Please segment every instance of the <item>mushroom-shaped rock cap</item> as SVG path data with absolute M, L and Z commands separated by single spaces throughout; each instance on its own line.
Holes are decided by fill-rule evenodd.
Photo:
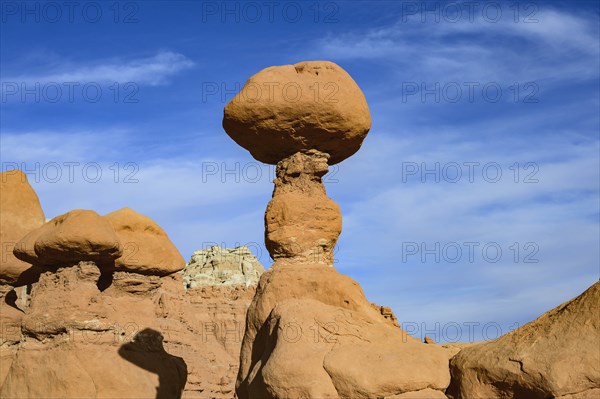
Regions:
M 330 154 L 329 164 L 336 164 L 351 156 L 359 149 L 371 126 L 370 112 L 365 98 L 359 87 L 346 71 L 336 64 L 328 61 L 309 61 L 290 65 L 269 67 L 252 76 L 237 95 L 227 104 L 224 110 L 223 126 L 228 135 L 237 143 L 249 151 L 255 159 L 270 164 L 275 164 L 281 160 L 297 152 L 313 149 Z
M 115 261 L 116 270 L 123 270 L 142 274 L 161 275 L 167 275 L 182 270 L 185 266 L 185 260 L 161 227 L 151 219 L 129 208 L 123 208 L 103 216 L 112 226 L 123 246 L 123 255 Z
M 59 266 L 84 261 L 94 261 L 100 266 L 109 264 L 122 254 L 120 242 L 109 222 L 93 211 L 77 209 L 56 217 L 24 237 L 15 247 L 14 254 L 19 258 L 33 264 Z

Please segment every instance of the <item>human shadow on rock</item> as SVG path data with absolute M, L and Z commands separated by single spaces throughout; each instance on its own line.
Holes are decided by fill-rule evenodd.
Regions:
M 185 387 L 187 379 L 187 366 L 185 362 L 182 358 L 172 355 L 166 352 L 163 345 L 163 335 L 159 332 L 150 328 L 146 328 L 136 334 L 131 342 L 122 345 L 119 349 L 119 355 L 128 361 L 143 369 L 158 375 L 159 379 L 159 385 L 157 388 L 156 399 L 169 399 L 180 398 Z

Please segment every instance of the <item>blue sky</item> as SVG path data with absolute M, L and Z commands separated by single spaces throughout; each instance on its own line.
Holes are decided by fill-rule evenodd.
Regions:
M 164 228 L 185 257 L 213 242 L 230 247 L 247 243 L 267 267 L 271 263 L 263 244 L 263 213 L 272 191 L 272 167 L 256 162 L 221 129 L 222 109 L 248 77 L 266 67 L 319 59 L 333 60 L 349 72 L 365 93 L 374 120 L 371 132 L 356 155 L 334 167 L 325 179 L 328 193 L 342 207 L 344 229 L 336 251 L 336 269 L 358 280 L 370 300 L 391 307 L 409 331 L 448 341 L 475 339 L 492 338 L 573 297 L 598 280 L 600 263 L 599 2 L 480 2 L 474 7 L 466 3 L 381 1 L 265 2 L 1 2 L 1 154 L 3 171 L 17 166 L 25 168 L 49 218 L 76 208 L 93 209 L 103 214 L 127 205 L 153 218 Z

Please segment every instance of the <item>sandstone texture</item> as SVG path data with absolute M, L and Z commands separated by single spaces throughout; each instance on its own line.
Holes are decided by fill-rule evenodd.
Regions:
M 386 397 L 383 399 L 447 399 L 446 395 L 439 391 L 434 390 L 429 388 L 427 389 L 401 394 Z
M 75 264 L 81 261 L 92 261 L 103 267 L 112 267 L 113 261 L 122 254 L 121 244 L 109 222 L 93 211 L 89 210 L 77 209 L 56 217 L 30 233 L 17 243 L 13 252 L 18 258 L 36 265 L 48 267 L 55 267 Z
M 290 66 L 269 68 L 252 77 L 241 92 L 226 106 L 223 125 L 228 134 L 258 160 L 277 165 L 274 191 L 265 213 L 265 244 L 275 262 L 262 276 L 246 317 L 246 328 L 241 350 L 236 392 L 240 399 L 262 398 L 380 398 L 408 393 L 425 392 L 439 397 L 450 383 L 448 351 L 438 346 L 425 344 L 407 334 L 399 328 L 391 310 L 371 305 L 356 282 L 333 269 L 334 249 L 342 227 L 341 211 L 336 203 L 327 196 L 322 180 L 330 165 L 342 161 L 357 151 L 370 128 L 369 112 L 363 95 L 349 76 L 334 63 L 310 62 Z M 283 85 L 296 81 L 303 90 L 300 102 L 296 105 L 277 96 L 271 105 L 263 100 L 249 101 L 247 95 L 251 87 L 260 86 L 266 82 Z M 305 96 L 314 81 L 321 83 L 334 82 L 340 91 L 340 101 L 333 104 Z
M 600 391 L 600 281 L 579 296 L 553 309 L 531 322 L 493 341 L 481 343 L 462 349 L 451 361 L 452 383 L 446 394 L 453 399 L 536 398 L 597 398 Z
M 371 303 L 371 307 L 372 306 L 387 320 L 393 325 L 399 327 L 398 321 L 391 308 L 383 306 L 380 306 L 374 303 Z M 427 340 L 423 341 L 426 343 L 430 343 L 432 342 L 427 342 Z
M 249 151 L 255 159 L 273 165 L 297 152 L 309 149 L 315 149 L 330 155 L 329 164 L 339 163 L 353 154 L 359 149 L 371 126 L 370 112 L 365 98 L 359 87 L 346 71 L 336 64 L 328 61 L 310 61 L 289 65 L 269 67 L 252 76 L 237 95 L 227 105 L 224 111 L 223 126 L 228 135 L 237 143 Z
M 13 253 L 37 267 L 37 278 L 28 286 L 15 288 L 0 283 L 0 398 L 233 398 L 247 308 L 254 293 L 262 267 L 248 268 L 244 261 L 253 258 L 247 251 L 238 251 L 244 255 L 215 265 L 213 273 L 221 279 L 217 284 L 185 288 L 181 274 L 175 272 L 183 268 L 183 260 L 166 235 L 153 221 L 126 208 L 103 217 L 92 211 L 74 210 L 43 224 L 43 213 L 38 224 L 20 237 Z M 229 269 L 245 271 L 249 281 L 230 283 L 223 279 Z M 137 243 L 139 250 L 137 262 L 122 258 L 129 254 L 121 241 Z M 22 200 L 24 209 L 20 210 L 17 202 L 2 208 L 3 222 L 5 210 L 26 214 L 29 204 Z M 189 269 L 188 278 L 199 280 Z
M 0 398 L 233 398 L 241 344 L 244 331 L 246 311 L 256 288 L 253 284 L 217 284 L 185 289 L 181 274 L 176 273 L 166 276 L 151 275 L 122 271 L 107 274 L 94 263 L 88 261 L 69 266 L 46 270 L 32 289 L 30 302 L 20 308 L 7 306 L 1 308 L 0 321 L 3 326 L 0 350 Z
M 322 264 L 331 266 L 333 262 L 333 251 L 342 228 L 342 219 L 339 206 L 327 196 L 321 177 L 328 171 L 327 163 L 328 155 L 314 150 L 303 153 L 297 153 L 279 162 L 276 169 L 275 187 L 272 200 L 268 204 L 265 216 L 265 244 L 274 260 L 300 264 L 304 262 Z
M 207 249 L 195 251 L 182 273 L 184 283 L 187 288 L 195 288 L 209 286 L 223 286 L 240 285 L 245 286 L 256 285 L 261 275 L 264 271 L 264 268 L 257 259 L 246 246 L 242 246 L 229 249 L 218 246 L 213 246 Z
M 0 284 L 10 284 L 16 286 L 29 284 L 37 280 L 40 270 L 28 263 L 16 258 L 13 254 L 13 248 L 25 235 L 43 225 L 45 221 L 45 217 L 37 195 L 29 183 L 25 174 L 19 170 L 12 170 L 0 173 L 0 256 Z
M 12 286 L 6 285 L 0 285 L 0 326 L 2 327 L 0 330 L 0 387 L 9 370 L 17 350 L 18 344 L 21 339 L 21 332 L 20 327 L 23 316 L 23 312 L 16 306 L 16 293 Z
M 238 398 L 377 398 L 430 389 L 442 394 L 450 382 L 447 352 L 437 345 L 427 345 L 410 336 L 393 324 L 368 302 L 357 283 L 333 269 L 317 264 L 289 265 L 275 263 L 261 278 L 256 294 L 248 311 L 246 330 L 242 347 L 240 369 L 237 382 Z
M 123 248 L 123 254 L 115 262 L 115 269 L 143 274 L 166 275 L 182 270 L 185 265 L 185 261 L 175 246 L 161 227 L 151 219 L 128 208 L 123 208 L 104 216 L 113 228 Z

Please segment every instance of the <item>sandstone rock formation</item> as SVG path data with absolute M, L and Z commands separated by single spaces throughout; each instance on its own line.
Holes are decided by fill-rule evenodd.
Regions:
M 292 66 L 268 68 L 251 78 L 242 91 L 225 108 L 224 128 L 231 137 L 260 161 L 277 164 L 274 192 L 265 214 L 265 243 L 275 263 L 261 278 L 246 318 L 246 329 L 242 346 L 236 392 L 240 399 L 255 398 L 373 398 L 420 392 L 432 393 L 439 398 L 449 383 L 448 354 L 442 347 L 424 344 L 402 331 L 391 317 L 369 303 L 356 282 L 333 269 L 333 251 L 342 227 L 340 208 L 327 196 L 321 177 L 328 172 L 328 165 L 339 162 L 356 152 L 370 128 L 370 117 L 364 97 L 352 79 L 335 64 L 323 62 L 307 62 Z M 249 88 L 266 82 L 283 85 L 296 81 L 303 90 L 299 103 L 291 103 L 280 96 L 270 105 L 262 98 L 254 102 L 247 98 Z M 329 82 L 338 84 L 341 100 L 331 105 L 305 95 L 312 82 Z
M 207 249 L 195 251 L 182 273 L 184 283 L 186 288 L 194 288 L 206 286 L 223 286 L 240 285 L 245 286 L 256 285 L 260 277 L 264 271 L 264 268 L 257 259 L 246 246 L 242 246 L 230 249 L 213 246 Z
M 166 275 L 182 270 L 185 265 L 185 261 L 175 246 L 161 227 L 151 219 L 127 207 L 105 215 L 123 246 L 123 255 L 115 260 L 115 269 L 143 274 Z
M 21 337 L 21 332 L 20 327 L 23 316 L 23 312 L 16 306 L 16 293 L 12 286 L 8 285 L 0 284 L 0 375 L 0 387 L 9 370 L 16 353 Z
M 321 178 L 327 171 L 328 155 L 315 150 L 310 150 L 290 156 L 277 163 L 275 185 L 272 199 L 269 203 L 265 215 L 265 244 L 274 260 L 282 262 L 305 263 L 318 263 L 333 266 L 333 251 L 342 227 L 341 213 L 337 204 L 327 196 Z
M 370 304 L 386 319 L 393 325 L 400 327 L 399 326 L 398 321 L 391 308 L 383 306 L 380 306 L 374 303 Z M 425 340 L 424 342 L 427 343 L 432 343 Z
M 101 267 L 108 268 L 112 267 L 114 260 L 122 255 L 122 251 L 120 241 L 109 223 L 94 211 L 78 209 L 66 213 L 52 219 L 42 226 L 26 235 L 22 240 L 17 243 L 13 252 L 20 259 L 39 266 L 54 267 L 76 264 L 80 261 L 93 261 Z
M 217 285 L 185 290 L 181 274 L 176 273 L 165 276 L 149 275 L 115 270 L 107 281 L 103 281 L 104 272 L 90 261 L 46 270 L 33 287 L 29 304 L 19 309 L 9 306 L 1 308 L 0 318 L 3 326 L 0 345 L 0 397 L 56 398 L 177 398 L 181 394 L 183 398 L 233 398 L 246 310 L 255 291 L 256 285 Z
M 0 397 L 56 398 L 137 397 L 179 397 L 186 373 L 182 373 L 182 362 L 160 347 L 159 336 L 165 335 L 174 321 L 162 317 L 166 308 L 174 313 L 178 303 L 169 299 L 181 297 L 182 287 L 172 278 L 146 284 L 146 291 L 131 292 L 116 284 L 102 292 L 98 287 L 101 271 L 94 262 L 80 262 L 76 265 L 45 271 L 33 287 L 31 301 L 22 318 L 20 341 L 13 361 L 0 389 Z M 143 345 L 138 342 L 148 335 L 153 335 L 154 345 Z M 140 280 L 153 278 L 160 280 L 157 276 L 139 276 Z
M 556 398 L 575 398 L 579 399 L 600 397 L 600 281 L 579 296 L 549 311 L 535 320 L 492 341 L 481 343 L 462 349 L 451 361 L 452 382 L 447 392 L 448 397 L 455 399 L 464 399 L 525 398 L 529 399 Z
M 16 286 L 29 284 L 37 280 L 40 270 L 33 266 L 16 258 L 13 254 L 13 248 L 25 235 L 43 225 L 45 217 L 37 195 L 29 183 L 25 174 L 19 170 L 12 170 L 0 173 L 0 189 L 2 193 L 0 200 L 0 284 L 10 284 Z
M 423 344 L 386 320 L 367 300 L 356 282 L 332 269 L 318 264 L 284 265 L 276 263 L 261 278 L 256 294 L 248 311 L 246 330 L 242 347 L 240 369 L 237 384 L 238 398 L 368 398 L 383 397 L 427 389 L 442 393 L 449 383 L 448 356 L 441 347 Z
M 181 274 L 172 273 L 182 268 L 180 255 L 158 225 L 151 220 L 126 208 L 103 217 L 92 211 L 75 210 L 43 224 L 43 213 L 36 229 L 19 239 L 14 251 L 20 258 L 38 265 L 38 281 L 25 290 L 0 283 L 0 397 L 5 398 L 118 398 L 233 398 L 246 311 L 253 295 L 262 266 L 247 266 L 253 255 L 239 248 L 240 258 L 229 257 L 227 263 L 216 264 L 215 276 L 227 275 L 227 270 L 219 270 L 221 266 L 245 272 L 249 280 L 241 284 L 231 284 L 227 281 L 185 290 Z M 128 254 L 126 245 L 121 246 L 121 241 L 135 242 L 139 249 L 137 262 L 122 258 Z M 14 201 L 2 209 L 2 220 L 8 208 L 14 215 L 27 214 L 29 204 L 23 200 L 23 210 Z M 188 278 L 200 281 L 189 269 Z
M 250 78 L 235 98 L 226 105 L 224 112 L 223 127 L 230 137 L 247 150 L 259 161 L 271 164 L 276 164 L 283 159 L 306 149 L 315 149 L 330 155 L 330 164 L 339 163 L 353 154 L 359 149 L 371 125 L 371 119 L 367 103 L 361 90 L 347 72 L 334 63 L 326 61 L 308 61 L 291 65 L 275 66 L 264 69 Z
M 429 344 L 434 344 L 436 343 L 435 340 L 428 336 L 425 336 L 423 340 L 424 343 Z

